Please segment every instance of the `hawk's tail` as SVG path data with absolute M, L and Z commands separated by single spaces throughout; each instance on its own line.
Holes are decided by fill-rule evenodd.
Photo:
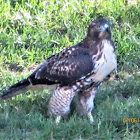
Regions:
M 10 87 L 7 91 L 3 93 L 4 94 L 0 96 L 0 100 L 4 100 L 15 96 L 21 93 L 23 93 L 27 91 L 28 90 L 29 90 L 30 83 L 28 79 L 23 79 L 23 80 L 17 83 Z

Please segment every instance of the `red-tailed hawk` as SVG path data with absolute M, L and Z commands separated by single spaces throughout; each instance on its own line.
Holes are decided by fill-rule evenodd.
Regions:
M 80 113 L 85 114 L 89 117 L 91 122 L 94 122 L 91 112 L 93 108 L 94 104 L 94 98 L 96 94 L 98 88 L 100 84 L 110 73 L 116 69 L 117 65 L 116 56 L 114 52 L 114 47 L 113 42 L 111 38 L 110 26 L 109 22 L 105 19 L 97 19 L 92 22 L 89 26 L 87 36 L 78 44 L 74 46 L 67 48 L 61 52 L 54 55 L 49 58 L 44 62 L 28 77 L 17 83 L 9 88 L 4 94 L 0 96 L 0 100 L 4 100 L 10 98 L 19 94 L 25 92 L 30 89 L 35 90 L 40 88 L 44 89 L 45 88 L 49 88 L 55 90 L 51 98 L 48 106 L 49 114 L 56 116 L 56 122 L 60 122 L 60 117 L 70 112 L 70 104 L 74 96 L 77 95 L 77 109 Z

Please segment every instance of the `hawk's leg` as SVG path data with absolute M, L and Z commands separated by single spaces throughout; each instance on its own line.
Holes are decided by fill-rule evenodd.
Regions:
M 76 101 L 77 107 L 77 111 L 82 115 L 87 115 L 90 120 L 91 123 L 95 122 L 94 121 L 93 117 L 91 113 L 94 107 L 94 99 L 97 92 L 98 86 L 94 87 L 91 87 L 88 89 L 82 92 L 78 93 L 77 98 L 77 103 Z
M 68 87 L 57 87 L 55 91 L 54 92 L 54 93 L 50 99 L 49 104 L 49 114 L 55 116 L 56 116 L 56 123 L 59 123 L 61 119 L 61 116 L 67 115 L 70 111 L 70 105 L 73 98 L 75 94 L 74 90 L 72 89 L 74 88 Z

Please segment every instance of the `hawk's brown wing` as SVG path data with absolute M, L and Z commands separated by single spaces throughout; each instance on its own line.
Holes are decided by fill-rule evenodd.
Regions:
M 70 47 L 72 48 L 67 48 L 67 49 L 51 57 L 38 68 L 33 74 L 34 75 L 36 80 L 50 80 L 48 81 L 59 83 L 63 85 L 68 85 L 73 83 L 80 79 L 85 77 L 91 73 L 94 67 L 94 65 L 92 61 L 92 57 L 91 57 L 89 52 L 86 48 L 82 47 Z

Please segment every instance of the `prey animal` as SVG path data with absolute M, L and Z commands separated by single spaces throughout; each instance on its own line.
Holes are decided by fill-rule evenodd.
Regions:
M 15 96 L 28 90 L 35 90 L 42 89 L 42 90 L 47 88 L 53 90 L 53 94 L 49 102 L 48 107 L 48 111 L 50 115 L 56 116 L 56 123 L 60 122 L 62 116 L 67 115 L 70 111 L 70 105 L 73 98 L 76 94 L 76 107 L 79 112 L 88 116 L 91 122 L 95 122 L 91 113 L 94 107 L 94 100 L 97 90 L 99 86 L 107 76 L 117 68 L 117 63 L 116 56 L 114 50 L 114 44 L 111 38 L 110 23 L 105 19 L 96 19 L 90 23 L 88 28 L 87 35 L 81 42 L 74 46 L 67 48 L 60 52 L 50 57 L 44 62 L 30 75 L 27 78 L 20 81 L 12 86 L 5 92 L 0 96 L 0 100 L 4 100 Z

